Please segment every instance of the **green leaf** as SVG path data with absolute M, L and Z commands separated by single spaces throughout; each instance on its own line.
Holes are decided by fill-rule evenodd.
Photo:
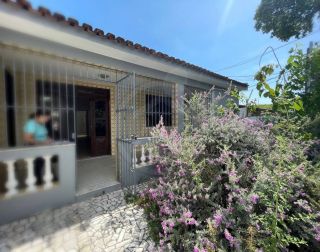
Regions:
M 290 64 L 293 62 L 294 58 L 294 56 L 292 54 L 288 59 L 287 61 L 289 65 Z
M 268 83 L 264 83 L 265 88 L 267 89 L 270 94 L 270 96 L 274 97 L 275 95 L 275 90 L 274 89 L 270 87 Z
M 295 101 L 293 104 L 293 108 L 297 111 L 299 111 L 303 109 L 303 104 L 301 100 L 297 100 L 299 101 Z

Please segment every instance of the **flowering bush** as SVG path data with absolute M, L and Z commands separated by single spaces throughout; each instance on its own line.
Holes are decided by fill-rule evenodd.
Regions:
M 229 111 L 224 111 L 216 105 L 214 110 L 206 107 L 202 94 L 197 94 L 187 102 L 186 127 L 181 134 L 174 130 L 168 132 L 161 122 L 153 131 L 153 135 L 159 138 L 159 143 L 154 147 L 157 161 L 157 171 L 161 176 L 151 182 L 142 193 L 139 201 L 148 218 L 151 236 L 159 245 L 159 249 L 165 251 L 274 251 L 303 248 L 319 249 L 320 233 L 318 195 L 311 190 L 319 185 L 318 180 L 309 178 L 320 168 L 307 159 L 305 152 L 308 147 L 297 140 L 285 138 L 271 133 L 272 125 L 253 120 L 241 118 Z M 194 113 L 195 108 L 199 113 Z

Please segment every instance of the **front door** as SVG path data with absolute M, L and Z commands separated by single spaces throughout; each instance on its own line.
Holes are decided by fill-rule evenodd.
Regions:
M 106 98 L 96 95 L 92 97 L 91 104 L 91 108 L 92 112 L 90 117 L 91 129 L 91 148 L 93 156 L 103 155 L 110 154 L 109 143 L 108 125 L 108 121 L 109 107 L 108 109 L 109 98 L 105 99 Z
M 96 156 L 107 155 L 111 154 L 110 120 L 110 94 L 109 90 L 96 88 L 78 87 L 77 90 L 77 103 L 76 107 L 77 119 L 77 149 L 78 157 L 81 158 Z

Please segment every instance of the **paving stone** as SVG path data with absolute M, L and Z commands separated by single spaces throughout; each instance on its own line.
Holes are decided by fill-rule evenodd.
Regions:
M 72 251 L 90 252 L 109 251 L 115 252 L 120 251 L 155 251 L 153 241 L 147 240 L 147 224 L 144 218 L 143 210 L 132 204 L 125 204 L 124 191 L 120 190 L 111 193 L 53 210 L 47 210 L 39 214 L 6 225 L 0 226 L 0 252 L 12 251 L 15 252 L 20 251 L 24 252 L 51 251 L 57 252 Z

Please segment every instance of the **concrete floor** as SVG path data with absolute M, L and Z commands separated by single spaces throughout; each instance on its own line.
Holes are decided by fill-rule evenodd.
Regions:
M 118 252 L 156 251 L 154 244 L 149 238 L 147 225 L 142 208 L 132 204 L 127 204 L 125 200 L 123 191 L 121 190 L 110 193 L 56 209 L 47 210 L 33 216 L 0 226 L 0 251 L 3 252 L 68 252 L 74 251 L 87 252 Z M 144 188 L 142 184 L 138 191 Z
M 97 157 L 85 159 L 81 159 L 77 161 L 77 181 L 76 192 L 78 196 L 83 195 L 97 191 L 105 188 L 114 186 L 118 184 L 116 173 L 116 156 L 100 156 L 102 157 Z

